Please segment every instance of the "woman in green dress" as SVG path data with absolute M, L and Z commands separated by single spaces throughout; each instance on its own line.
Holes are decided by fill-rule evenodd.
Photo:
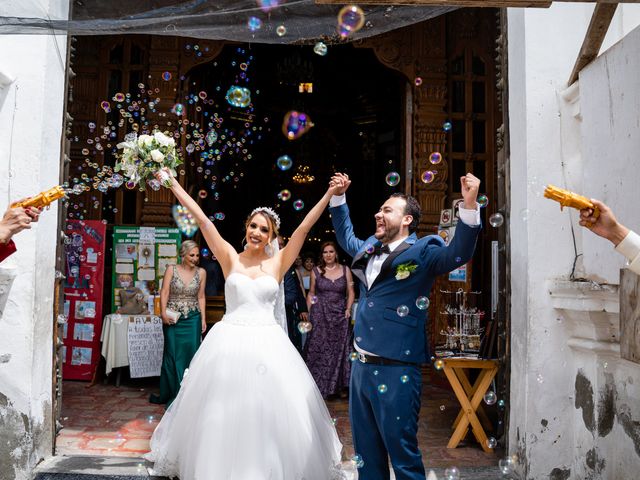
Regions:
M 206 302 L 205 295 L 206 273 L 204 269 L 198 267 L 200 253 L 198 245 L 194 241 L 186 240 L 180 248 L 181 265 L 167 266 L 160 293 L 161 316 L 163 322 L 164 348 L 160 382 L 160 395 L 151 394 L 150 402 L 170 405 L 178 393 L 183 376 L 200 344 L 202 334 L 206 331 L 205 308 Z

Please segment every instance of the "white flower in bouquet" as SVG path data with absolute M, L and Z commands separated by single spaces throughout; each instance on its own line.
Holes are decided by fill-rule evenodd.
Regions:
M 154 161 L 160 163 L 164 160 L 165 157 L 159 150 L 155 149 L 157 150 L 152 150 L 150 153 L 151 156 Z
M 175 142 L 174 138 L 166 135 L 161 132 L 155 132 L 154 134 L 154 138 L 158 144 L 159 142 L 160 146 L 171 147 L 175 146 Z
M 154 175 L 165 167 L 175 176 L 177 166 L 182 163 L 177 151 L 174 138 L 161 132 L 154 132 L 153 135 L 143 134 L 138 136 L 134 133 L 127 134 L 123 142 L 117 144 L 117 149 L 122 150 L 114 167 L 114 172 L 121 172 L 126 177 L 127 181 L 139 186 L 140 190 L 144 190 L 148 183 L 155 191 L 157 182 Z

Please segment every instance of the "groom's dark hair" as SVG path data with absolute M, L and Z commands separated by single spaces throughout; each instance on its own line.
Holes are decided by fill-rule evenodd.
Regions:
M 410 234 L 416 231 L 420 221 L 421 213 L 421 208 L 418 202 L 415 197 L 398 192 L 391 195 L 390 198 L 399 198 L 404 199 L 406 203 L 404 213 L 406 215 L 412 215 L 412 221 L 408 226 Z

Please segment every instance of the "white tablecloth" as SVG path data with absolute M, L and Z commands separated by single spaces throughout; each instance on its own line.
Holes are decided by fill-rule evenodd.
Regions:
M 101 338 L 102 346 L 101 353 L 106 361 L 106 372 L 107 376 L 114 368 L 129 366 L 128 345 L 128 325 L 130 317 L 152 317 L 152 315 L 137 315 L 109 314 L 104 317 Z

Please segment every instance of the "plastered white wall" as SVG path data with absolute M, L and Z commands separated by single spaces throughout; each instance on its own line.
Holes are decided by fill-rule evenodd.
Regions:
M 532 479 L 584 478 L 576 475 L 576 439 L 580 425 L 576 424 L 574 352 L 567 346 L 572 334 L 567 328 L 567 323 L 553 306 L 550 297 L 550 283 L 555 279 L 569 279 L 575 265 L 574 277 L 583 276 L 585 271 L 581 255 L 586 234 L 577 225 L 577 212 L 569 210 L 561 212 L 557 203 L 543 198 L 544 185 L 552 184 L 580 192 L 588 192 L 591 177 L 607 183 L 612 172 L 603 165 L 585 174 L 585 157 L 594 147 L 585 143 L 585 137 L 595 134 L 581 131 L 583 92 L 578 86 L 568 89 L 567 81 L 575 63 L 593 11 L 594 5 L 555 3 L 548 9 L 508 10 L 509 114 L 511 195 L 510 199 L 511 265 L 511 379 L 509 433 L 509 451 L 520 456 L 519 472 Z M 615 19 L 620 34 L 628 32 L 630 24 L 624 15 Z M 588 268 L 603 276 L 603 263 L 591 264 L 585 259 Z M 613 32 L 607 40 L 614 45 L 620 38 Z M 610 245 L 599 243 L 600 250 L 610 250 Z
M 13 478 L 30 478 L 30 470 L 40 458 L 51 454 L 52 424 L 51 415 L 52 391 L 52 326 L 56 238 L 58 234 L 56 205 L 44 212 L 36 226 L 13 237 L 19 251 L 2 264 L 16 266 L 18 274 L 12 286 L 0 325 L 0 352 L 5 360 L 0 365 L 0 417 L 3 424 L 3 438 L 13 449 L 0 449 L 0 477 L 13 470 Z M 5 87 L 4 100 L 0 105 L 0 208 L 3 212 L 11 201 L 38 193 L 59 183 L 60 146 L 62 138 L 66 52 L 66 37 L 46 35 L 0 35 L 0 70 L 14 82 Z M 48 16 L 52 18 L 67 18 L 68 0 L 40 0 L 32 2 L 10 1 L 0 3 L 0 16 Z M 15 419 L 23 420 L 24 431 L 19 431 Z

